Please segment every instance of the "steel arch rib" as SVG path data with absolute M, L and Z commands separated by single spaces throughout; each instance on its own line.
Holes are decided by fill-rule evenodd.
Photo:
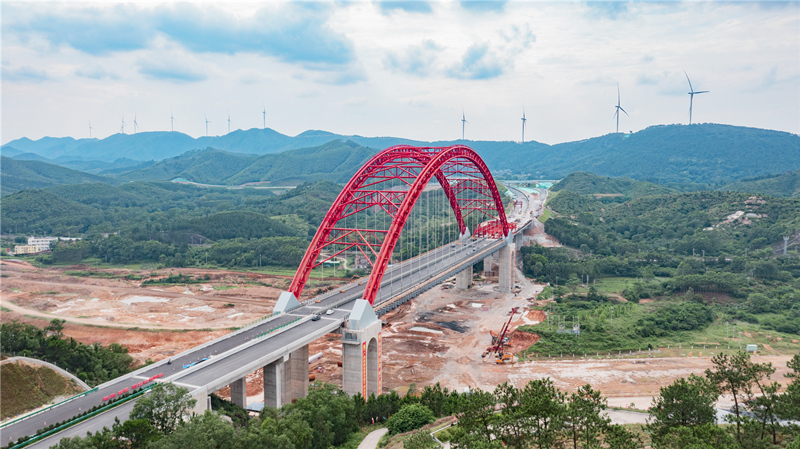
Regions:
M 406 194 L 395 216 L 382 244 L 364 293 L 364 298 L 373 304 L 384 273 L 408 217 L 425 187 L 432 178 L 436 177 L 448 198 L 455 215 L 460 232 L 464 232 L 466 228 L 458 200 L 442 170 L 443 165 L 456 158 L 465 159 L 472 163 L 482 175 L 491 193 L 504 235 L 508 236 L 509 228 L 499 192 L 488 168 L 479 156 L 469 147 L 458 145 L 444 148 L 418 147 L 401 145 L 388 148 L 372 157 L 351 179 L 339 194 L 321 223 L 296 273 L 289 289 L 298 299 L 320 253 L 336 224 L 349 204 L 349 199 L 374 173 L 391 162 L 403 159 L 411 159 L 424 166 Z M 428 152 L 424 150 L 438 150 L 438 152 Z

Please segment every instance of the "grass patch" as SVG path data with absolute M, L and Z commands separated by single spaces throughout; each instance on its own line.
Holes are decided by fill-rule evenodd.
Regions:
M 538 219 L 539 222 L 544 223 L 550 218 L 551 218 L 552 214 L 551 210 L 548 208 L 544 208 L 543 212 L 542 213 Z
M 712 307 L 714 317 L 711 323 L 689 330 L 667 330 L 660 334 L 646 336 L 638 331 L 662 307 L 684 303 L 680 301 L 660 301 L 645 304 L 625 303 L 613 305 L 613 323 L 610 303 L 572 302 L 555 305 L 550 320 L 536 325 L 520 326 L 519 330 L 540 335 L 542 340 L 519 353 L 520 357 L 627 357 L 631 358 L 650 357 L 712 356 L 721 353 L 732 354 L 750 344 L 756 344 L 761 355 L 796 354 L 799 344 L 791 342 L 798 336 L 763 329 L 760 325 L 733 320 L 727 322 L 722 319 L 723 310 L 719 307 Z M 580 324 L 581 334 L 557 333 L 558 325 L 563 323 L 566 330 L 572 329 L 574 315 Z M 764 314 L 758 317 L 768 317 Z
M 368 434 L 386 426 L 379 424 L 362 427 L 358 432 L 350 434 L 348 441 L 341 445 L 336 447 L 340 449 L 357 449 L 358 447 Z
M 222 285 L 218 286 L 213 286 L 213 290 L 221 291 L 233 289 L 237 288 L 240 286 L 226 285 Z
M 48 368 L 28 365 L 19 363 L 8 363 L 0 366 L 0 405 L 0 415 L 3 419 L 21 414 L 45 404 L 59 396 L 70 396 L 84 391 L 71 381 Z

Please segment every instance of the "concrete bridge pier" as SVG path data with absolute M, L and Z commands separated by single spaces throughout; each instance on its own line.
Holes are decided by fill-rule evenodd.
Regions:
M 483 277 L 486 278 L 490 277 L 492 275 L 492 271 L 494 260 L 495 259 L 491 256 L 493 255 L 489 255 L 484 258 L 483 263 Z
M 513 238 L 509 238 L 507 245 L 500 249 L 497 253 L 499 268 L 499 277 L 498 281 L 499 285 L 499 291 L 502 293 L 510 293 L 513 287 L 513 283 L 515 254 L 515 247 L 513 242 Z
M 231 401 L 238 406 L 244 408 L 248 407 L 247 406 L 246 376 L 236 380 L 230 384 L 230 391 Z
M 309 386 L 308 357 L 309 350 L 308 345 L 304 345 L 291 353 L 263 367 L 264 405 L 277 408 L 307 395 Z
M 368 301 L 359 298 L 356 302 L 345 327 L 342 331 L 343 390 L 352 396 L 359 393 L 367 399 L 371 394 L 380 395 L 382 388 L 381 363 L 381 331 L 382 323 L 377 317 Z
M 264 402 L 265 406 L 278 408 L 287 402 L 288 395 L 286 389 L 287 384 L 286 379 L 286 365 L 289 360 L 289 355 L 285 356 L 272 362 L 263 367 L 263 380 Z
M 456 289 L 464 290 L 470 288 L 473 284 L 473 266 L 471 265 L 461 271 L 456 274 L 456 283 L 455 285 Z

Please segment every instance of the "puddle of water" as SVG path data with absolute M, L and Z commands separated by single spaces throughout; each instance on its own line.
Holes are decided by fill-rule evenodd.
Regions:
M 214 312 L 217 310 L 212 307 L 207 305 L 203 305 L 205 306 L 201 306 L 188 309 L 188 311 L 208 312 Z
M 233 318 L 239 316 L 244 315 L 244 313 L 234 313 L 236 314 L 229 315 L 228 318 Z
M 483 304 L 481 303 L 471 303 L 470 305 L 475 308 L 479 308 L 483 307 Z
M 443 332 L 439 330 L 430 329 L 422 327 L 413 327 L 409 330 L 416 331 L 429 333 L 438 334 L 443 334 Z
M 126 304 L 130 305 L 134 303 L 140 303 L 144 302 L 151 303 L 160 303 L 169 302 L 170 299 L 166 298 L 162 298 L 143 296 L 132 296 L 120 301 Z

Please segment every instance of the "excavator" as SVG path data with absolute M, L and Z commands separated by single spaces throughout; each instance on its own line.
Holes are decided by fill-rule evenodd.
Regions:
M 490 334 L 492 338 L 492 344 L 484 352 L 481 357 L 484 358 L 491 353 L 495 353 L 495 363 L 502 364 L 508 361 L 513 361 L 513 354 L 505 354 L 505 347 L 510 346 L 509 339 L 506 335 L 507 335 L 511 322 L 515 314 L 519 312 L 518 308 L 512 308 L 509 314 L 509 319 L 502 327 L 499 335 L 490 330 Z

